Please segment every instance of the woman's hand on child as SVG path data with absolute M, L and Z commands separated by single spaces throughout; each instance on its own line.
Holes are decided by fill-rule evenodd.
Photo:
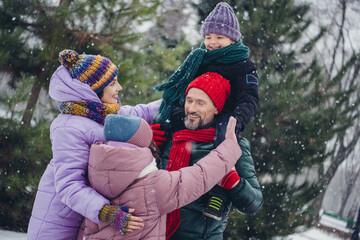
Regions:
M 138 229 L 144 226 L 142 222 L 144 221 L 141 218 L 132 216 L 131 212 L 134 212 L 134 209 L 129 209 L 128 207 L 124 207 L 113 205 L 104 205 L 102 209 L 100 210 L 99 215 L 99 219 L 105 222 L 107 222 L 118 231 L 124 234 L 131 232 L 136 229 Z
M 128 224 L 128 232 L 133 232 L 131 231 L 136 230 L 142 228 L 144 225 L 142 218 L 133 216 L 132 214 Z M 136 209 L 130 208 L 129 211 L 129 213 L 133 213 L 135 210 Z
M 236 135 L 235 132 L 236 120 L 232 115 L 229 119 L 226 131 L 225 138 L 226 139 L 232 139 L 237 141 Z

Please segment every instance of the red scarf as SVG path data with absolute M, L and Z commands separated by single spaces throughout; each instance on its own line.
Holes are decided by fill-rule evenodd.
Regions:
M 206 143 L 214 141 L 215 135 L 215 128 L 209 128 L 211 129 L 189 130 L 187 129 L 175 132 L 173 136 L 173 144 L 171 149 L 166 171 L 175 171 L 188 166 L 190 158 L 192 147 L 192 142 L 204 142 Z M 169 239 L 176 231 L 180 224 L 180 209 L 177 209 L 172 212 L 167 214 L 166 229 L 166 239 Z

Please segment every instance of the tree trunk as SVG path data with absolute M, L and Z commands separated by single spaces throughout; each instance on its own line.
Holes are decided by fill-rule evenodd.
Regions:
M 22 119 L 23 124 L 25 127 L 29 127 L 32 119 L 36 104 L 40 95 L 41 87 L 40 80 L 41 82 L 41 77 L 40 75 L 39 79 L 35 80 L 32 86 L 29 99 Z

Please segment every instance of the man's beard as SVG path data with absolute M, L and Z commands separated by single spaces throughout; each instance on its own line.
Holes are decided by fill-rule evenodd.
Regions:
M 203 125 L 203 121 L 200 115 L 199 115 L 195 113 L 196 114 L 192 114 L 199 117 L 199 121 L 196 123 L 188 119 L 188 115 L 190 114 L 187 114 L 184 120 L 185 127 L 190 130 L 196 130 L 201 126 Z

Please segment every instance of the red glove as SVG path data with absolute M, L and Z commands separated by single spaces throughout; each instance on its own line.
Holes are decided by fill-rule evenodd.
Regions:
M 237 172 L 235 172 L 237 171 L 232 169 L 224 176 L 220 182 L 220 186 L 228 190 L 233 188 L 234 187 L 240 182 L 240 178 Z
M 151 123 L 150 126 L 153 132 L 153 139 L 156 145 L 158 146 L 162 146 L 167 139 L 165 136 L 165 131 L 161 130 L 161 124 L 155 124 Z

